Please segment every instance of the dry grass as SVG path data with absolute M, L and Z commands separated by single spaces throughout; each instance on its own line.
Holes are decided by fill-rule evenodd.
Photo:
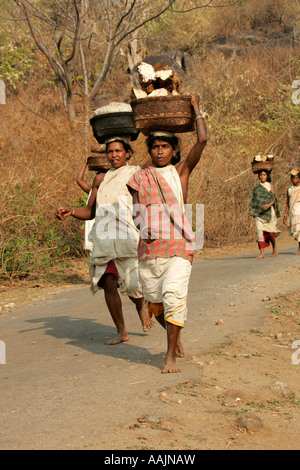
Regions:
M 276 166 L 272 177 L 282 210 L 284 209 L 287 188 L 290 184 L 289 174 L 290 166 L 300 163 L 300 107 L 293 106 L 291 100 L 292 90 L 291 85 L 300 72 L 299 65 L 295 60 L 296 51 L 277 49 L 257 52 L 250 48 L 247 56 L 234 56 L 227 60 L 221 52 L 211 51 L 200 65 L 196 62 L 187 89 L 190 93 L 193 88 L 200 91 L 204 110 L 208 112 L 209 143 L 201 164 L 196 170 L 191 180 L 190 199 L 204 203 L 206 208 L 206 237 L 207 243 L 223 244 L 253 237 L 253 224 L 248 214 L 248 206 L 256 178 L 249 169 L 255 155 L 273 153 L 276 157 Z
M 169 45 L 172 44 L 172 49 L 182 51 L 194 50 L 195 46 L 200 49 L 207 44 L 215 40 L 229 36 L 244 36 L 245 32 L 256 40 L 263 38 L 265 33 L 270 34 L 278 29 L 282 30 L 291 31 L 300 24 L 300 5 L 299 0 L 242 0 L 230 7 L 219 7 L 234 3 L 230 0 L 213 0 L 214 8 L 194 9 L 200 5 L 208 2 L 193 0 L 179 0 L 175 9 L 179 11 L 193 9 L 188 13 L 183 14 L 169 13 L 148 26 L 148 33 L 146 37 L 146 43 L 150 53 L 161 53 L 164 48 L 170 49 Z
M 209 141 L 201 162 L 191 177 L 188 203 L 200 203 L 205 205 L 205 228 L 206 246 L 210 247 L 254 239 L 253 223 L 248 214 L 248 207 L 256 178 L 249 170 L 251 161 L 256 154 L 270 152 L 277 156 L 273 179 L 282 210 L 284 209 L 286 191 L 290 183 L 289 172 L 291 165 L 300 163 L 300 106 L 292 106 L 292 82 L 300 77 L 299 48 L 258 46 L 247 43 L 247 53 L 236 53 L 227 57 L 215 48 L 204 46 L 193 60 L 183 80 L 184 93 L 200 93 L 203 109 L 208 112 Z M 1 223 L 0 255 L 2 268 L 0 279 L 10 279 L 47 276 L 59 273 L 57 267 L 65 260 L 82 255 L 83 223 L 68 219 L 63 225 L 54 218 L 56 207 L 62 204 L 83 205 L 83 193 L 76 184 L 76 177 L 93 141 L 91 129 L 86 134 L 83 123 L 71 128 L 62 105 L 59 90 L 48 86 L 49 74 L 42 60 L 42 87 L 37 74 L 32 76 L 35 80 L 8 97 L 7 105 L 1 107 L 0 138 L 1 179 L 0 183 Z M 211 10 L 196 18 L 198 27 L 206 21 L 206 42 L 216 35 L 214 28 L 218 25 L 218 36 L 229 33 L 239 33 L 253 26 L 264 10 L 264 24 L 277 22 L 281 31 L 296 22 L 295 9 L 298 0 L 283 3 L 278 1 L 271 12 L 268 0 L 253 1 L 243 3 L 243 8 L 230 13 L 226 10 Z M 130 92 L 129 76 L 124 72 L 124 63 L 120 68 L 116 65 L 103 93 L 107 93 L 107 100 L 126 99 Z M 141 163 L 148 158 L 143 136 L 140 136 L 134 147 L 133 164 Z M 182 156 L 186 156 L 191 146 L 191 135 L 185 135 L 181 137 Z M 174 47 L 178 37 L 187 42 L 180 33 L 185 24 L 182 18 L 178 24 L 178 35 L 173 33 Z M 168 24 L 162 38 L 168 38 Z M 92 182 L 93 175 L 87 174 L 87 181 Z
M 51 90 L 42 93 L 32 87 L 28 90 L 20 91 L 17 97 L 11 97 L 6 105 L 1 108 L 2 113 L 0 125 L 1 145 L 1 181 L 0 185 L 1 213 L 1 253 L 2 277 L 13 276 L 11 277 L 43 276 L 66 254 L 74 256 L 81 252 L 82 231 L 80 222 L 70 221 L 62 226 L 54 219 L 57 205 L 71 203 L 78 205 L 83 192 L 76 188 L 76 177 L 85 155 L 86 138 L 80 129 L 71 129 L 63 110 L 52 104 L 57 102 L 57 98 Z

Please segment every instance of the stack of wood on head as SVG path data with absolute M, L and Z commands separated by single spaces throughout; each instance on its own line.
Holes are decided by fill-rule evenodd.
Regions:
M 108 105 L 95 110 L 94 114 L 90 121 L 95 139 L 97 140 L 100 145 L 115 137 L 123 138 L 129 141 L 133 141 L 136 140 L 139 134 L 135 126 L 133 118 L 133 112 L 130 104 L 114 102 Z
M 181 83 L 180 78 L 177 72 L 174 73 L 172 69 L 160 62 L 155 65 L 154 67 L 150 64 L 142 62 L 138 68 L 138 72 L 141 89 L 136 87 L 132 87 L 132 99 L 140 99 L 150 97 L 177 96 L 180 94 Z
M 143 62 L 138 66 L 138 75 L 141 88 L 133 87 L 131 94 L 131 105 L 133 110 L 134 120 L 137 129 L 145 135 L 149 135 L 152 131 L 162 130 L 177 133 L 190 132 L 195 129 L 195 117 L 191 103 L 191 97 L 180 94 L 181 82 L 179 75 L 170 68 L 162 63 L 157 63 L 154 67 L 150 64 Z
M 293 167 L 291 170 L 291 175 L 294 176 L 298 176 L 296 175 L 300 174 L 300 167 Z
M 272 171 L 274 167 L 274 155 L 270 154 L 271 155 L 263 155 L 265 156 L 258 155 L 255 157 L 252 163 L 252 170 L 254 174 L 258 174 L 261 171 Z
M 89 171 L 105 171 L 109 170 L 111 165 L 108 161 L 106 154 L 106 148 L 105 144 L 98 145 L 94 143 L 91 147 L 91 155 L 88 157 L 87 162 Z

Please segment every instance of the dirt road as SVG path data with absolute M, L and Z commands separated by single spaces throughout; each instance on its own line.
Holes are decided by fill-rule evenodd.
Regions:
M 282 313 L 282 305 L 278 306 L 279 299 L 299 290 L 300 257 L 295 256 L 295 247 L 280 250 L 280 257 L 257 261 L 254 254 L 232 258 L 201 260 L 194 263 L 189 295 L 189 317 L 183 335 L 186 357 L 179 360 L 183 373 L 166 375 L 160 373 L 166 348 L 166 334 L 158 324 L 148 335 L 143 333 L 135 312 L 127 298 L 123 298 L 124 311 L 130 342 L 114 346 L 104 346 L 106 339 L 114 335 L 115 330 L 105 305 L 102 292 L 92 297 L 88 285 L 64 291 L 12 311 L 2 310 L 0 317 L 0 339 L 6 345 L 6 364 L 0 364 L 1 401 L 0 410 L 0 449 L 187 449 L 264 448 L 300 447 L 299 433 L 300 365 L 292 365 L 292 340 L 300 339 L 299 296 L 294 298 L 293 326 L 286 343 L 273 346 L 276 341 L 270 333 L 274 325 L 281 327 L 278 338 L 282 340 L 286 315 L 270 326 L 267 322 L 276 307 Z M 263 427 L 253 434 L 236 425 L 236 417 L 249 411 L 259 413 Z M 277 382 L 293 389 L 293 397 L 276 398 L 272 385 Z M 269 409 L 269 403 L 284 403 L 280 409 Z

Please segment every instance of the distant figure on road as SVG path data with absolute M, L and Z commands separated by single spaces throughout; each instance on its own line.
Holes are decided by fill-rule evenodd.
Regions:
M 281 215 L 279 210 L 277 198 L 274 193 L 274 189 L 271 178 L 271 172 L 266 170 L 262 170 L 258 173 L 259 183 L 254 189 L 252 198 L 249 209 L 249 213 L 255 220 L 257 240 L 260 251 L 260 256 L 256 259 L 263 259 L 265 256 L 265 248 L 268 248 L 272 244 L 274 257 L 278 256 L 278 252 L 277 248 L 276 239 L 279 233 L 277 226 L 278 219 Z
M 289 227 L 291 236 L 298 242 L 298 250 L 297 255 L 300 255 L 300 167 L 294 167 L 291 172 L 291 176 L 292 186 L 288 189 L 287 196 L 287 201 L 286 210 L 284 218 L 284 224 Z

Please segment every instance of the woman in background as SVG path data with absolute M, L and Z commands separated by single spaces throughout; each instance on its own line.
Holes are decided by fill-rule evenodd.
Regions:
M 271 179 L 271 172 L 266 170 L 262 170 L 258 173 L 259 183 L 254 189 L 249 211 L 250 215 L 254 218 L 256 227 L 257 242 L 259 247 L 260 253 L 257 259 L 263 259 L 265 256 L 265 249 L 269 247 L 271 242 L 273 249 L 273 255 L 274 257 L 278 256 L 278 252 L 276 238 L 279 232 L 277 228 L 277 224 L 280 213 L 277 199 L 274 193 L 274 188 Z
M 291 173 L 291 177 L 292 185 L 288 190 L 287 195 L 287 203 L 286 210 L 284 218 L 284 224 L 289 226 L 291 236 L 298 242 L 298 250 L 297 255 L 300 255 L 300 167 L 292 169 Z

